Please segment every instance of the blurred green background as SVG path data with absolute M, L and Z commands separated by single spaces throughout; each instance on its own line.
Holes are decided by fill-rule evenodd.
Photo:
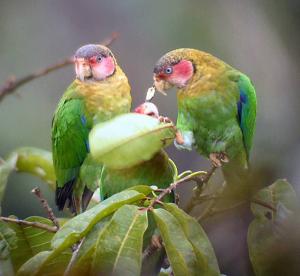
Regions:
M 154 0 L 150 1 L 132 0 L 106 1 L 95 0 L 89 1 L 44 1 L 30 0 L 24 1 L 0 0 L 0 80 L 3 84 L 9 75 L 20 77 L 71 55 L 80 46 L 87 43 L 99 42 L 113 31 L 119 32 L 120 36 L 111 48 L 129 79 L 132 87 L 133 107 L 143 102 L 147 88 L 152 84 L 152 74 L 153 66 L 159 57 L 169 50 L 182 47 L 192 47 L 212 53 L 250 76 L 255 85 L 258 98 L 257 130 L 251 160 L 253 166 L 263 171 L 266 186 L 279 177 L 288 179 L 294 186 L 297 192 L 300 192 L 300 172 L 298 163 L 300 152 L 300 104 L 299 89 L 300 85 L 299 54 L 300 4 L 299 0 L 282 1 L 260 0 L 228 0 L 204 1 Z M 4 157 L 15 148 L 21 146 L 35 146 L 50 150 L 50 133 L 52 116 L 59 99 L 67 86 L 74 79 L 74 69 L 70 66 L 33 81 L 20 88 L 16 93 L 5 98 L 0 104 L 0 156 Z M 251 273 L 245 248 L 247 221 L 247 210 L 242 210 L 238 217 L 229 218 L 217 227 L 208 226 L 209 233 L 215 245 L 223 273 L 231 275 L 247 275 Z M 33 187 L 40 186 L 53 207 L 53 193 L 41 182 L 32 176 L 15 174 L 10 179 L 3 206 L 4 215 L 13 214 L 23 217 L 35 214 L 44 215 L 37 201 L 29 192 Z M 167 150 L 181 171 L 188 169 L 206 169 L 209 163 L 194 153 L 176 151 L 173 146 Z M 154 99 L 161 112 L 176 120 L 176 94 L 171 92 L 167 98 L 160 95 Z M 189 196 L 191 185 L 179 190 L 183 203 Z M 226 252 L 234 246 L 234 252 Z

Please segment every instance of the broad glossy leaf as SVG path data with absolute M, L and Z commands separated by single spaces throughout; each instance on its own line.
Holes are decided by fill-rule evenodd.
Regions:
M 37 228 L 30 226 L 25 226 L 13 223 L 8 223 L 11 229 L 15 231 L 17 239 L 16 247 L 12 248 L 11 253 L 11 257 L 13 265 L 16 272 L 20 266 L 36 254 L 42 251 L 49 250 L 50 248 L 50 242 L 54 234 L 45 230 Z M 52 222 L 46 218 L 33 216 L 34 217 L 29 217 L 25 219 L 26 221 L 37 222 L 53 226 Z
M 49 276 L 47 275 L 56 276 L 62 276 L 69 262 L 72 255 L 70 250 L 62 252 L 52 251 L 43 251 L 39 253 L 30 259 L 24 264 L 20 268 L 17 273 L 17 276 L 34 276 L 38 275 Z
M 96 245 L 96 249 L 92 267 L 92 274 L 95 275 L 124 275 L 122 276 L 140 275 L 143 240 L 143 236 L 148 226 L 147 217 L 147 212 L 138 210 L 140 209 L 136 206 L 130 205 L 125 205 L 118 210 L 113 216 L 110 222 L 100 234 Z
M 145 115 L 129 113 L 117 117 L 107 122 L 96 125 L 90 133 L 89 138 L 91 153 L 94 158 L 104 163 L 108 167 L 115 169 L 127 168 L 148 160 L 157 152 L 162 148 L 170 144 L 173 140 L 175 136 L 175 131 L 172 124 L 161 124 L 158 119 Z
M 138 186 L 134 186 L 127 189 L 125 190 L 134 190 L 145 195 L 146 196 L 150 194 L 153 190 L 152 191 L 151 187 L 144 185 L 136 185 Z
M 12 154 L 7 160 L 4 160 L 0 159 L 0 203 L 1 203 L 5 190 L 7 183 L 8 178 L 10 174 L 15 168 L 17 160 L 17 156 L 16 154 Z M 1 208 L 0 210 L 1 212 Z
M 198 275 L 197 257 L 195 253 L 192 245 L 186 236 L 181 225 L 175 217 L 171 213 L 166 210 L 161 208 L 153 210 L 154 217 L 164 243 L 167 255 L 173 270 L 174 276 L 189 275 Z
M 256 275 L 263 276 L 274 275 L 274 268 L 281 263 L 280 267 L 284 270 L 289 270 L 289 268 L 284 265 L 285 254 L 282 255 L 282 248 L 290 246 L 287 238 L 298 232 L 299 227 L 299 203 L 298 205 L 296 194 L 291 185 L 286 180 L 279 180 L 258 192 L 255 198 L 260 200 L 276 208 L 276 212 L 266 207 L 261 206 L 255 203 L 251 203 L 251 208 L 255 218 L 251 223 L 248 230 L 248 239 L 249 255 Z M 291 225 L 297 225 L 298 222 L 298 226 L 294 229 Z
M 192 245 L 196 255 L 197 259 L 197 264 L 198 268 L 197 270 L 200 275 L 219 275 L 220 273 L 217 260 L 215 255 L 214 250 L 206 234 L 199 223 L 193 218 L 177 207 L 177 205 L 172 203 L 168 204 L 164 204 L 164 208 L 172 214 L 177 220 L 180 224 L 187 238 Z
M 274 183 L 266 188 L 262 189 L 256 194 L 254 198 L 262 201 L 276 208 L 278 203 L 281 202 L 287 209 L 292 210 L 296 209 L 298 205 L 297 197 L 292 185 L 285 180 L 279 179 Z M 274 213 L 273 211 L 256 203 L 251 203 L 251 209 L 253 213 L 256 217 L 265 217 L 266 213 L 269 212 Z
M 90 271 L 94 253 L 99 234 L 107 224 L 111 218 L 111 216 L 108 216 L 96 224 L 92 229 L 86 236 L 78 252 L 78 254 L 75 261 L 70 274 L 73 275 L 88 275 Z
M 32 147 L 22 147 L 17 149 L 12 152 L 11 156 L 17 155 L 17 161 L 16 168 L 18 172 L 23 172 L 31 174 L 41 178 L 44 181 L 49 184 L 52 189 L 55 189 L 55 181 L 56 179 L 53 165 L 52 156 L 52 152 L 41 149 Z
M 0 220 L 0 259 L 7 259 L 9 256 L 11 250 L 16 247 L 17 243 L 17 239 L 15 231 L 10 228 L 6 223 Z
M 116 194 L 100 203 L 83 213 L 73 218 L 64 224 L 61 228 L 55 235 L 52 241 L 53 248 L 60 248 L 62 250 L 69 247 L 78 241 L 88 233 L 92 228 L 95 224 L 105 217 L 109 215 L 122 206 L 122 205 L 131 203 L 139 200 L 145 197 L 144 195 L 133 190 L 129 191 L 124 191 L 120 193 Z

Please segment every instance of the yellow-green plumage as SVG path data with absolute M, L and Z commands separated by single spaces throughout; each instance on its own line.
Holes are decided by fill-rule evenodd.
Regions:
M 59 208 L 62 210 L 67 200 L 69 200 L 69 206 L 74 210 L 75 201 L 80 199 L 86 185 L 94 188 L 94 183 L 84 183 L 85 179 L 89 182 L 89 174 L 83 170 L 89 170 L 94 165 L 90 162 L 86 162 L 88 166 L 82 166 L 89 153 L 88 138 L 89 132 L 94 124 L 98 122 L 102 122 L 120 114 L 125 113 L 130 111 L 131 103 L 130 87 L 127 78 L 119 66 L 116 66 L 114 74 L 106 79 L 99 81 L 83 81 L 76 79 L 69 87 L 63 96 L 59 103 L 53 119 L 52 132 L 52 145 L 54 165 L 57 179 L 56 201 Z M 101 164 L 95 174 L 100 176 L 101 168 Z

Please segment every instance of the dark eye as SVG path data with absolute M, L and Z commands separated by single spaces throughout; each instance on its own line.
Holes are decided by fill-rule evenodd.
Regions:
M 173 71 L 172 67 L 168 67 L 164 69 L 164 72 L 167 74 L 171 74 Z
M 97 62 L 101 62 L 103 58 L 100 54 L 98 57 L 97 55 Z

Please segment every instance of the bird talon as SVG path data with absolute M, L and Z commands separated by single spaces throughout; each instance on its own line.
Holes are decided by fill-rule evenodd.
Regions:
M 173 123 L 171 119 L 167 117 L 163 116 L 159 116 L 158 118 L 161 123 Z
M 219 153 L 211 153 L 209 156 L 209 158 L 214 166 L 216 167 L 220 167 L 224 164 L 222 163 L 227 163 L 229 162 L 229 158 L 228 157 L 225 153 L 221 152 Z

